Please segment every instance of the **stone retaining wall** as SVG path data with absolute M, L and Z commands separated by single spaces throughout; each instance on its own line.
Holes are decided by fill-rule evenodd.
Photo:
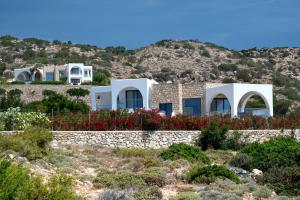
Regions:
M 13 85 L 4 85 L 1 87 L 8 91 L 14 89 L 20 89 L 23 93 L 21 97 L 26 103 L 27 103 L 38 100 L 42 100 L 43 98 L 42 92 L 46 89 L 55 91 L 64 95 L 68 96 L 66 92 L 69 89 L 78 87 L 86 89 L 90 91 L 90 90 L 92 86 L 90 85 L 82 85 L 78 86 L 66 85 L 49 85 L 43 84 L 39 85 L 33 84 L 17 84 Z M 89 105 L 91 105 L 91 100 L 90 96 L 92 95 L 88 95 L 81 99 Z
M 153 132 L 147 131 L 53 131 L 54 140 L 53 141 L 53 145 L 63 144 L 64 145 L 98 145 L 106 147 L 130 147 L 149 148 L 153 148 L 155 149 L 160 148 L 167 147 L 175 143 L 182 143 L 193 144 L 198 136 L 202 132 L 198 131 L 157 131 Z M 250 143 L 257 141 L 262 142 L 276 136 L 290 136 L 293 134 L 298 141 L 300 141 L 300 129 L 292 131 L 293 130 L 284 130 L 283 132 L 279 130 L 242 130 L 238 131 L 242 134 L 242 139 Z M 10 134 L 14 132 L 0 132 L 0 134 Z M 229 134 L 233 133 L 232 129 Z

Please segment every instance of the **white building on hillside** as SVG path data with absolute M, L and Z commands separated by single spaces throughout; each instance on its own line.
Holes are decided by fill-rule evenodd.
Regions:
M 93 110 L 97 110 L 106 109 L 110 110 L 125 109 L 131 110 L 139 108 L 150 109 L 159 109 L 167 115 L 185 114 L 197 116 L 202 115 L 225 115 L 233 117 L 237 117 L 246 114 L 258 115 L 266 117 L 273 116 L 273 92 L 272 85 L 266 84 L 244 84 L 240 83 L 224 84 L 212 84 L 208 83 L 204 84 L 158 84 L 156 81 L 143 78 L 141 79 L 128 79 L 112 80 L 110 86 L 102 86 L 92 87 L 91 91 L 92 107 Z M 257 96 L 261 98 L 265 105 L 265 108 L 247 108 L 247 103 L 253 96 Z
M 69 84 L 75 85 L 79 85 L 84 82 L 92 82 L 93 78 L 93 67 L 91 66 L 84 66 L 84 64 L 80 63 L 70 63 L 63 66 L 47 66 L 35 69 L 32 67 L 19 68 L 14 70 L 14 80 L 17 81 L 31 82 L 32 81 L 53 81 L 66 80 L 66 83 Z

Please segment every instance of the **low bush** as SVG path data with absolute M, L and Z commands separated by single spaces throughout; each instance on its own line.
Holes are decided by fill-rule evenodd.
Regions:
M 204 183 L 208 184 L 214 182 L 217 178 L 226 179 L 226 178 L 231 180 L 237 183 L 239 182 L 239 179 L 236 174 L 225 167 L 224 166 L 210 165 L 208 166 L 202 167 L 198 168 L 198 167 L 191 169 L 186 175 L 187 180 L 191 182 L 198 183 Z
M 10 108 L 5 112 L 0 112 L 0 131 L 3 130 L 8 130 L 6 131 L 15 130 L 23 130 L 31 126 L 39 126 L 44 127 L 50 124 L 50 121 L 46 115 L 46 114 L 38 112 L 20 112 L 20 108 Z
M 104 190 L 96 200 L 131 200 L 131 198 L 130 194 L 127 194 L 129 193 L 125 191 L 113 190 L 105 190 L 105 192 Z
M 199 192 L 200 199 L 203 200 L 209 200 L 213 199 L 220 200 L 243 200 L 243 198 L 236 195 L 236 194 L 214 190 L 204 189 Z
M 242 141 L 242 134 L 237 131 L 234 131 L 232 134 L 228 135 L 227 136 L 224 142 L 223 143 L 222 148 L 225 149 L 235 150 L 236 151 L 241 149 L 246 145 L 244 141 Z
M 162 187 L 166 185 L 166 179 L 163 173 L 155 171 L 148 171 L 150 170 L 146 171 L 142 173 L 141 172 L 141 177 L 147 185 L 151 186 L 155 186 Z
M 215 149 L 221 149 L 226 138 L 226 134 L 228 130 L 228 126 L 224 125 L 223 124 L 221 128 L 219 128 L 216 121 L 214 120 L 209 124 L 208 128 L 205 128 L 201 130 L 201 134 L 199 136 L 198 140 L 196 141 L 196 145 L 200 146 L 202 149 L 202 150 L 206 150 L 211 147 Z
M 156 186 L 140 186 L 137 191 L 133 194 L 133 200 L 161 200 L 163 199 L 163 195 L 159 188 Z
M 146 183 L 144 181 L 139 174 L 127 171 L 118 171 L 114 172 L 102 169 L 98 172 L 97 176 L 94 180 L 93 183 L 95 187 L 100 188 L 106 187 L 109 188 L 118 189 L 135 188 Z
M 289 138 L 278 137 L 263 143 L 254 143 L 249 145 L 242 149 L 240 153 L 247 155 L 250 159 L 246 158 L 248 164 L 241 164 L 240 166 L 244 165 L 248 167 L 245 168 L 252 169 L 256 168 L 264 171 L 268 171 L 268 169 L 275 167 L 279 168 L 281 167 L 285 167 L 300 166 L 300 143 L 293 139 Z M 239 154 L 231 163 L 240 163 L 235 160 L 239 159 L 240 155 Z M 249 165 L 248 161 L 252 162 Z
M 117 148 L 113 150 L 114 153 L 124 158 L 137 157 L 145 158 L 146 157 L 151 157 L 155 155 L 157 151 L 152 149 L 134 148 Z
M 52 140 L 52 134 L 50 131 L 40 128 L 34 127 L 30 127 L 32 128 L 28 128 L 22 132 L 16 134 L 10 135 L 0 135 L 0 151 L 3 152 L 8 150 L 12 150 L 18 153 L 22 156 L 24 156 L 31 160 L 42 158 L 47 155 L 48 155 L 50 148 L 50 143 Z
M 178 195 L 168 198 L 171 200 L 200 200 L 200 198 L 199 194 L 198 194 L 194 192 L 181 192 L 183 193 L 179 193 Z
M 234 166 L 247 170 L 251 170 L 251 165 L 253 161 L 251 157 L 246 154 L 242 153 L 237 154 L 230 162 L 230 165 Z
M 39 81 L 35 80 L 37 81 L 32 81 L 31 84 L 42 85 L 63 85 L 66 83 L 63 81 Z
M 71 189 L 73 183 L 72 178 L 67 176 L 61 175 L 54 176 L 50 178 L 47 184 L 43 184 L 43 182 L 41 178 L 30 173 L 30 170 L 20 165 L 14 164 L 6 160 L 2 160 L 0 163 L 0 200 L 10 200 L 15 199 L 30 200 L 34 199 L 45 200 L 68 199 L 69 200 L 78 200 L 83 199 L 73 193 Z
M 241 70 L 238 70 L 236 76 L 238 77 L 236 78 L 245 82 L 250 82 L 251 80 L 250 71 L 245 69 Z
M 174 160 L 183 159 L 188 161 L 192 163 L 198 162 L 202 162 L 205 164 L 209 164 L 210 162 L 209 158 L 197 147 L 182 143 L 178 143 L 180 144 L 175 144 L 171 145 L 168 149 L 164 150 L 159 156 L 165 160 Z
M 237 70 L 237 66 L 234 64 L 222 64 L 218 66 L 218 69 L 222 71 L 236 71 Z
M 280 195 L 295 196 L 299 196 L 300 194 L 300 169 L 299 165 L 294 167 L 274 168 L 273 168 L 266 172 L 261 176 L 257 177 L 259 183 L 266 184 L 272 188 L 276 193 Z

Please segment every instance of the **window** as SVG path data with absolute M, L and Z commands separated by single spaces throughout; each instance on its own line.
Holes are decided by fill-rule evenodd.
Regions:
M 54 72 L 46 72 L 46 81 L 53 81 L 54 79 Z
M 143 106 L 143 99 L 141 93 L 137 90 L 127 90 L 126 93 L 126 108 L 133 108 L 131 109 L 142 108 Z
M 160 103 L 159 106 L 160 111 L 166 112 L 164 113 L 168 116 L 171 116 L 173 111 L 172 110 L 172 103 Z
M 212 101 L 211 108 L 211 112 L 217 112 L 221 114 L 223 113 L 227 113 L 230 112 L 231 108 L 230 104 L 227 98 L 216 98 Z
M 64 78 L 65 76 L 65 71 L 64 70 L 60 70 L 59 73 L 59 78 Z
M 201 99 L 199 98 L 186 98 L 188 99 L 183 99 L 183 114 L 195 116 L 200 116 L 201 114 Z
M 71 83 L 74 85 L 76 85 L 80 84 L 80 79 L 71 79 Z
M 90 70 L 84 70 L 84 76 L 86 77 L 90 77 Z
M 81 72 L 80 68 L 76 67 L 73 67 L 71 70 L 71 74 L 77 75 L 81 74 Z

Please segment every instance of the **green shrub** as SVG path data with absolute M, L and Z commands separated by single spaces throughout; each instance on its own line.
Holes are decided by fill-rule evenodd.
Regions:
M 251 81 L 250 72 L 249 70 L 244 69 L 242 70 L 238 70 L 236 75 L 237 77 L 237 79 L 242 80 L 245 82 L 249 82 Z
M 105 190 L 105 192 L 104 190 L 96 200 L 131 200 L 131 199 L 130 195 L 125 192 L 127 191 L 111 190 Z
M 203 149 L 201 150 L 206 150 L 210 147 L 212 147 L 215 149 L 221 149 L 226 138 L 226 134 L 228 130 L 228 126 L 224 125 L 220 128 L 217 126 L 217 122 L 216 121 L 212 121 L 209 125 L 209 127 L 202 130 L 200 135 L 196 142 L 196 145 L 201 147 Z
M 237 66 L 234 64 L 220 64 L 218 67 L 219 70 L 224 71 L 236 71 L 237 70 Z
M 45 85 L 63 85 L 66 83 L 62 81 L 42 81 L 34 80 L 36 81 L 32 81 L 31 84 L 42 85 L 42 84 Z
M 298 92 L 298 90 L 291 88 L 286 88 L 283 90 L 279 92 L 281 93 L 287 97 L 288 99 L 293 100 L 300 100 L 300 96 Z
M 130 188 L 134 188 L 145 183 L 144 181 L 139 174 L 127 171 L 118 171 L 114 172 L 106 170 L 100 170 L 97 175 L 93 182 L 94 186 L 98 188 L 106 187 L 109 188 L 123 189 Z
M 264 198 L 268 198 L 272 195 L 272 191 L 267 187 L 265 186 L 261 186 L 257 188 L 258 189 L 253 192 L 253 196 L 259 198 L 259 199 Z
M 289 110 L 289 108 L 291 105 L 291 101 L 286 100 L 282 99 L 278 100 L 275 98 L 274 99 L 274 104 L 273 106 L 275 115 L 286 115 Z
M 6 160 L 2 160 L 0 163 L 0 200 L 11 200 L 15 199 L 30 200 L 34 199 L 45 200 L 56 200 L 60 199 L 77 200 L 82 199 L 71 191 L 72 181 L 70 177 L 59 175 L 51 177 L 47 184 L 43 184 L 41 178 L 30 173 L 29 169 L 22 167 L 24 166 L 14 164 Z
M 282 87 L 283 86 L 289 86 L 291 81 L 292 80 L 288 77 L 284 75 L 277 71 L 275 71 L 274 73 L 273 71 L 272 78 L 273 84 L 276 86 Z
M 291 196 L 289 195 L 295 196 L 299 196 L 300 194 L 300 169 L 299 165 L 294 167 L 274 168 L 271 169 L 263 174 L 263 176 L 257 177 L 259 183 L 266 184 L 276 191 L 277 194 L 282 195 L 286 195 Z
M 239 183 L 239 179 L 236 174 L 225 167 L 224 166 L 210 165 L 208 166 L 198 168 L 200 167 L 197 167 L 192 169 L 188 172 L 186 176 L 188 181 L 196 183 L 206 183 L 208 184 L 214 182 L 217 178 L 226 179 L 226 178 L 231 180 L 234 182 Z
M 38 112 L 20 112 L 20 108 L 10 108 L 5 112 L 0 112 L 0 131 L 3 130 L 8 130 L 6 131 L 15 130 L 23 130 L 31 126 L 39 126 L 43 127 L 49 125 L 50 121 L 46 115 L 46 114 Z
M 256 168 L 265 171 L 273 167 L 283 167 L 300 166 L 300 143 L 293 139 L 289 138 L 277 137 L 279 138 L 274 138 L 266 142 L 262 143 L 254 143 L 249 145 L 242 149 L 240 153 L 246 154 L 252 161 L 249 168 L 252 169 Z
M 48 155 L 50 148 L 50 143 L 52 140 L 52 134 L 50 131 L 40 128 L 34 127 L 30 127 L 32 128 L 28 128 L 22 132 L 16 134 L 10 135 L 0 135 L 0 150 L 1 152 L 9 150 L 12 150 L 19 153 L 22 156 L 24 156 L 31 160 L 42 158 L 47 155 Z
M 225 77 L 222 82 L 223 83 L 235 83 L 236 81 L 235 80 L 231 78 Z
M 166 180 L 164 174 L 159 171 L 153 171 L 147 170 L 142 173 L 141 172 L 141 177 L 147 185 L 151 186 L 155 186 L 162 187 L 166 185 Z
M 234 131 L 231 135 L 227 136 L 223 143 L 222 148 L 225 149 L 236 150 L 234 151 L 242 149 L 245 145 L 246 144 L 242 141 L 241 136 L 242 138 L 242 134 L 237 131 Z
M 200 198 L 199 194 L 198 194 L 194 192 L 183 192 L 181 193 L 180 193 L 177 195 L 173 197 L 170 197 L 170 200 L 200 200 Z
M 204 189 L 199 192 L 200 198 L 200 199 L 205 200 L 209 200 L 213 199 L 220 200 L 243 200 L 243 198 L 231 193 L 219 191 L 218 190 L 214 190 Z
M 188 161 L 192 163 L 197 162 L 202 162 L 205 164 L 209 164 L 210 162 L 209 158 L 197 147 L 182 143 L 178 143 L 180 144 L 175 144 L 171 145 L 168 149 L 164 150 L 159 156 L 165 160 L 174 160 L 183 159 Z
M 155 155 L 157 151 L 152 149 L 134 148 L 117 148 L 113 150 L 114 153 L 125 158 L 135 157 L 139 157 L 143 158 L 147 157 L 151 157 Z
M 140 186 L 137 191 L 133 194 L 133 200 L 161 200 L 163 199 L 163 195 L 159 188 L 156 186 Z
M 240 153 L 236 155 L 233 160 L 230 161 L 230 165 L 245 169 L 246 170 L 251 170 L 251 165 L 253 161 L 251 157 L 246 154 Z

